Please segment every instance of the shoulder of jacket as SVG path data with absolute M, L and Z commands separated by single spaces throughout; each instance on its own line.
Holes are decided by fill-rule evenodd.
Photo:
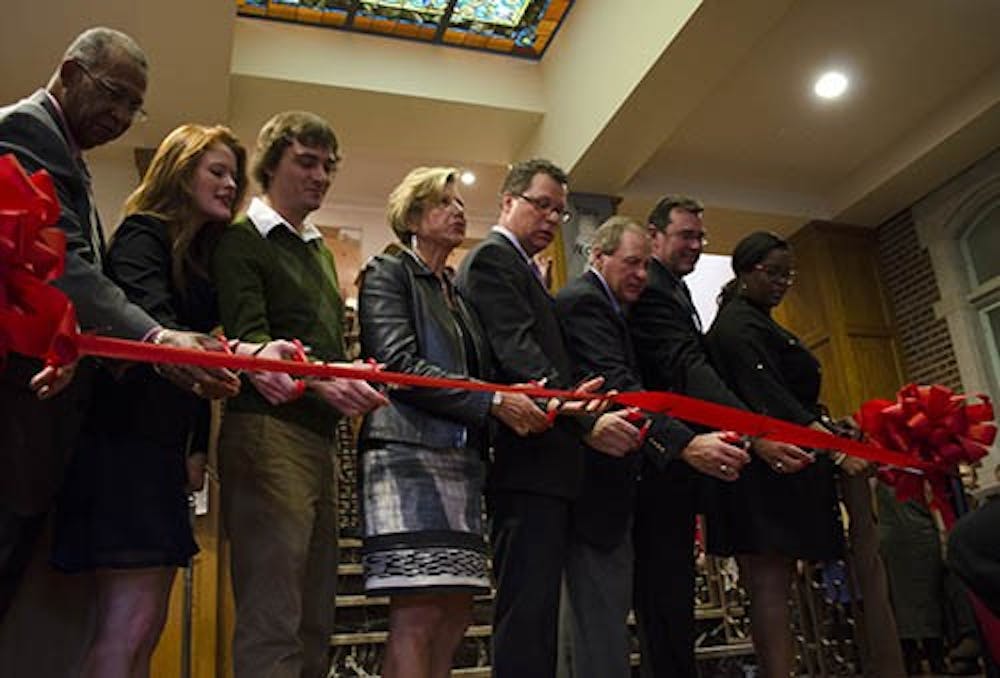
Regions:
M 113 242 L 117 241 L 124 236 L 142 234 L 151 236 L 158 242 L 169 248 L 169 236 L 166 223 L 161 219 L 153 215 L 137 213 L 126 216 L 114 232 Z

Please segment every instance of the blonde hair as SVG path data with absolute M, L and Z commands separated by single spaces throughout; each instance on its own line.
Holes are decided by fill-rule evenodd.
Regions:
M 448 185 L 454 182 L 459 173 L 458 169 L 450 167 L 418 167 L 409 172 L 399 185 L 390 194 L 387 207 L 387 220 L 396 235 L 402 243 L 410 245 L 413 235 L 409 225 L 419 221 L 428 206 L 433 206 L 440 202 Z
M 225 145 L 234 153 L 237 163 L 235 180 L 237 185 L 233 205 L 233 213 L 237 211 L 241 205 L 247 189 L 246 152 L 230 129 L 223 126 L 204 126 L 196 124 L 185 124 L 172 131 L 160 144 L 140 184 L 126 200 L 123 210 L 125 217 L 143 213 L 157 218 L 167 223 L 172 255 L 172 277 L 175 288 L 184 294 L 189 273 L 208 279 L 208 260 L 215 242 L 226 222 L 212 222 L 205 224 L 197 219 L 192 193 L 192 183 L 195 171 L 204 153 L 217 144 Z

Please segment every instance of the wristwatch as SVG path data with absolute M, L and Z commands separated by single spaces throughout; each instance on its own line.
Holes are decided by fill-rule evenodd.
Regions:
M 491 402 L 491 406 L 498 408 L 502 405 L 503 401 L 503 392 L 499 391 L 494 391 Z

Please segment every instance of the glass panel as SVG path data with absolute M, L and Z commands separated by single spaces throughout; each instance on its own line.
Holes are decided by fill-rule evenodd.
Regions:
M 989 330 L 987 333 L 987 351 L 997 372 L 996 377 L 1000 380 L 1000 305 L 995 305 L 991 308 L 985 309 L 982 312 L 984 319 Z
M 297 7 L 315 11 L 324 11 L 328 12 L 345 11 L 351 9 L 354 3 L 353 0 L 245 0 L 241 0 L 244 2 L 262 5 Z
M 320 24 L 347 30 L 374 33 L 533 58 L 540 58 L 571 5 L 571 0 L 236 0 L 239 15 L 265 17 L 310 24 Z M 440 25 L 452 5 L 447 28 L 441 32 Z
M 985 212 L 979 220 L 969 228 L 964 238 L 965 249 L 976 285 L 983 284 L 992 278 L 1000 275 L 1000 203 Z
M 540 25 L 553 3 L 548 0 L 458 0 L 451 18 L 446 42 L 486 48 L 490 50 L 525 55 L 540 55 L 545 45 L 537 49 Z M 486 40 L 468 40 L 464 34 L 472 34 L 480 36 Z
M 515 27 L 520 23 L 525 11 L 531 3 L 531 0 L 458 0 L 453 13 L 452 24 L 468 22 L 474 22 Z
M 352 27 L 358 30 L 379 33 L 428 41 L 433 40 L 442 17 L 447 7 L 448 0 L 360 0 Z

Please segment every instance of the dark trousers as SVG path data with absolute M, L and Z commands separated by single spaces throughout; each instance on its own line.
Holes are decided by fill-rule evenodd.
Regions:
M 34 546 L 42 532 L 45 522 L 45 514 L 28 516 L 19 515 L 0 506 L 0 623 L 3 620 L 16 594 L 25 572 L 30 562 Z
M 634 557 L 630 531 L 619 545 L 610 549 L 595 547 L 576 535 L 572 538 L 566 567 L 560 612 L 560 636 L 562 640 L 562 659 L 558 678 L 630 678 L 632 674 L 630 663 L 630 635 L 627 624 L 633 590 Z
M 28 387 L 29 380 L 43 366 L 40 361 L 10 354 L 6 366 L 0 366 L 0 621 L 4 618 L 27 568 L 36 542 L 44 529 L 45 518 L 52 506 L 85 413 L 93 375 L 93 364 L 85 360 L 80 363 L 72 385 L 55 397 L 41 402 Z
M 634 604 L 640 643 L 640 673 L 643 678 L 694 678 L 697 674 L 694 650 L 694 527 L 697 497 L 697 478 L 684 462 L 675 462 L 662 472 L 646 467 L 639 483 L 634 532 L 635 565 Z
M 570 529 L 570 502 L 565 499 L 529 493 L 502 491 L 491 494 L 490 499 L 494 573 L 497 587 L 494 614 L 492 645 L 493 649 L 492 674 L 498 678 L 552 678 L 556 673 L 559 604 L 561 581 L 568 552 Z

